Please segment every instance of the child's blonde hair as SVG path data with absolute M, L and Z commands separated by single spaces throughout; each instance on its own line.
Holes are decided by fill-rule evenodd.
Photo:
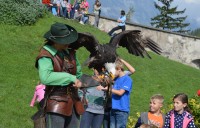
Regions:
M 124 65 L 123 63 L 120 59 L 116 59 L 115 63 L 115 67 L 118 71 L 120 68 L 123 72 L 124 70 Z
M 164 97 L 160 94 L 156 94 L 154 95 L 150 98 L 151 100 L 156 99 L 160 100 L 163 105 L 164 99 Z

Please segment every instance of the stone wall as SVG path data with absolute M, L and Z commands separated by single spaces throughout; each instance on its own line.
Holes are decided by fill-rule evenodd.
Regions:
M 127 23 L 126 26 L 126 30 L 141 30 L 142 34 L 149 37 L 159 44 L 163 51 L 162 55 L 172 60 L 174 60 L 190 66 L 192 66 L 196 68 L 199 68 L 199 65 L 194 64 L 192 61 L 200 59 L 200 38 L 198 37 L 181 34 L 176 33 L 162 30 L 150 27 L 137 24 L 129 23 Z M 99 25 L 99 29 L 106 32 L 110 31 L 113 27 L 117 26 L 117 24 L 116 20 L 111 19 L 103 17 L 101 17 L 100 20 Z M 94 16 L 92 15 L 90 15 L 90 22 L 93 23 L 94 21 Z

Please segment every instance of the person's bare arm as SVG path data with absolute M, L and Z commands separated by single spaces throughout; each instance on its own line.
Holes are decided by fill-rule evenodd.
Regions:
M 120 58 L 120 60 L 128 69 L 131 73 L 132 75 L 135 71 L 135 68 L 126 61 Z
M 119 23 L 123 22 L 119 19 L 116 21 Z
M 114 89 L 112 89 L 112 93 L 116 95 L 122 96 L 125 92 L 125 90 L 123 89 L 118 90 Z M 108 87 L 98 86 L 97 85 L 97 90 L 99 90 L 108 91 Z
M 123 89 L 118 90 L 112 89 L 112 93 L 116 95 L 122 96 L 125 92 L 125 90 Z

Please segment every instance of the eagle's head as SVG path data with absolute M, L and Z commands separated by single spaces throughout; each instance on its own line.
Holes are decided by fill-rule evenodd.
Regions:
M 116 71 L 116 67 L 115 63 L 105 63 L 105 65 L 104 65 L 107 71 L 112 75 L 114 75 L 111 77 L 114 77 Z

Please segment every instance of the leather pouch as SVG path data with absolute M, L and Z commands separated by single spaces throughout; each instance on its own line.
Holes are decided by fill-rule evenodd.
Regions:
M 51 112 L 60 114 L 66 116 L 71 116 L 72 114 L 73 105 L 73 101 L 71 97 L 69 95 L 66 95 L 62 96 L 50 96 L 47 102 L 46 111 L 47 112 Z

